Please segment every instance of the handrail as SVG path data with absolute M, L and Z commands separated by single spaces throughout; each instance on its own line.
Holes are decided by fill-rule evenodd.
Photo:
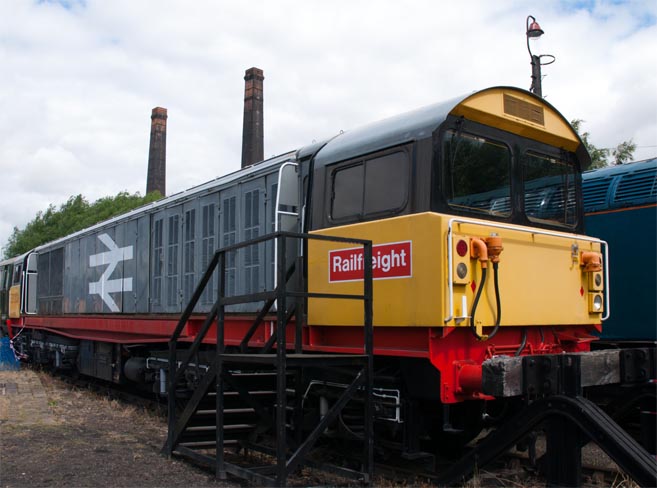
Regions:
M 186 324 L 219 263 L 219 257 L 221 253 L 227 253 L 268 241 L 279 237 L 288 238 L 310 239 L 360 244 L 364 245 L 371 241 L 359 239 L 345 238 L 308 234 L 302 234 L 283 231 L 276 232 L 224 247 L 216 251 L 180 318 L 169 342 L 170 349 L 169 364 L 172 365 L 176 363 L 176 345 Z M 207 332 L 206 326 L 212 323 L 217 310 L 213 306 L 213 310 L 207 315 L 203 328 L 204 334 L 198 334 L 189 351 L 188 360 L 180 365 L 181 370 L 185 369 L 188 361 L 195 353 Z M 251 300 L 253 294 L 232 297 L 231 303 L 247 303 L 255 301 L 260 301 L 261 297 Z M 170 386 L 175 385 L 174 380 L 179 379 L 178 375 L 173 375 L 170 370 Z M 286 281 L 290 278 L 291 274 L 286 274 Z
M 176 387 L 197 352 L 216 317 L 217 323 L 216 351 L 218 359 L 225 349 L 224 336 L 224 324 L 225 308 L 226 304 L 249 303 L 265 300 L 265 305 L 258 315 L 254 324 L 250 327 L 240 345 L 242 351 L 247 349 L 249 340 L 272 307 L 273 303 L 277 303 L 277 331 L 265 344 L 260 352 L 269 351 L 276 342 L 277 354 L 281 363 L 285 362 L 286 339 L 285 328 L 293 316 L 297 314 L 294 352 L 302 353 L 302 322 L 300 314 L 305 299 L 312 298 L 356 299 L 364 301 L 364 352 L 369 358 L 369 368 L 371 372 L 373 351 L 372 298 L 372 242 L 368 240 L 283 231 L 277 231 L 272 233 L 224 247 L 216 251 L 183 312 L 169 342 L 168 400 L 169 430 L 166 447 L 169 454 L 173 451 L 176 438 Z M 294 266 L 287 268 L 286 263 L 285 243 L 287 239 L 316 240 L 363 245 L 364 263 L 363 294 L 346 294 L 312 293 L 307 291 L 307 283 L 300 279 L 300 290 L 292 291 L 286 290 L 286 285 L 294 273 Z M 261 292 L 236 296 L 225 297 L 226 253 L 263 243 L 273 239 L 278 244 L 277 265 L 277 285 L 272 292 Z M 177 344 L 185 327 L 204 291 L 218 267 L 220 277 L 216 301 L 181 362 L 177 362 Z M 288 297 L 296 299 L 297 305 L 286 311 L 286 301 Z M 296 266 L 297 273 L 302 273 L 303 267 Z M 216 374 L 221 374 L 220 366 Z M 368 383 L 372 381 L 369 374 Z

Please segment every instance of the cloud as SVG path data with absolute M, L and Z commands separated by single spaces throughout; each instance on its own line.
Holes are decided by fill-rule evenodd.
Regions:
M 4 199 L 13 203 L 0 209 L 0 246 L 15 226 L 23 227 L 39 210 L 65 202 L 70 195 L 80 193 L 91 200 L 124 190 L 144 192 L 145 187 L 151 108 L 161 105 L 169 110 L 167 142 L 167 192 L 174 193 L 240 167 L 244 70 L 255 65 L 265 72 L 265 156 L 281 153 L 381 118 L 492 85 L 530 86 L 530 65 L 525 43 L 525 18 L 534 14 L 545 31 L 540 52 L 556 55 L 556 63 L 544 67 L 543 94 L 568 118 L 582 118 L 594 144 L 609 148 L 630 137 L 638 144 L 637 158 L 655 155 L 657 142 L 656 64 L 647 62 L 657 49 L 657 4 L 653 1 L 546 1 L 539 5 L 525 0 L 481 1 L 469 0 L 455 4 L 425 0 L 411 2 L 343 0 L 328 2 L 279 1 L 223 2 L 169 0 L 136 2 L 128 0 L 47 1 L 43 2 L 0 0 L 0 155 Z

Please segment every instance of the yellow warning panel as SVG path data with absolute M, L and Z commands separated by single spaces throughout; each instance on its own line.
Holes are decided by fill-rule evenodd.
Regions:
M 9 290 L 9 318 L 20 318 L 20 285 L 13 285 Z
M 482 220 L 457 218 L 453 216 L 427 212 L 423 213 L 320 230 L 318 234 L 373 240 L 373 322 L 375 326 L 469 327 L 472 307 L 478 290 L 483 288 L 476 312 L 476 325 L 482 327 L 493 326 L 500 312 L 502 326 L 527 326 L 600 324 L 602 309 L 588 305 L 589 291 L 596 291 L 588 272 L 581 266 L 579 257 L 582 252 L 600 253 L 600 244 L 585 237 L 558 232 L 539 232 L 532 228 L 509 224 L 495 224 Z M 309 292 L 363 295 L 363 248 L 354 245 L 310 239 L 308 258 Z M 364 316 L 362 300 L 309 299 L 309 325 L 362 325 Z M 489 257 L 484 261 L 474 247 L 476 242 Z M 493 265 L 494 260 L 498 260 L 496 272 Z M 498 287 L 494 286 L 497 272 Z M 484 278 L 483 267 L 488 270 Z
M 440 215 L 425 213 L 327 229 L 315 232 L 320 234 L 373 240 L 372 262 L 374 283 L 374 310 L 373 321 L 375 326 L 421 326 L 440 325 L 444 284 L 441 278 L 441 264 L 443 260 L 443 250 L 440 245 Z M 362 247 L 333 242 L 311 240 L 309 242 L 308 263 L 309 291 L 314 292 L 358 295 L 363 293 L 363 268 Z M 363 301 L 356 300 L 311 299 L 309 303 L 309 324 L 314 325 L 363 325 Z

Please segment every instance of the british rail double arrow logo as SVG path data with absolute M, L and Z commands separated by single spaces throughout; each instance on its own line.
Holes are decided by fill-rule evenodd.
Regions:
M 89 267 L 96 267 L 108 265 L 98 281 L 89 283 L 89 295 L 98 294 L 112 312 L 119 312 L 120 309 L 109 293 L 126 292 L 132 291 L 132 278 L 110 279 L 110 277 L 120 262 L 133 259 L 133 246 L 128 246 L 119 248 L 108 234 L 102 234 L 97 237 L 110 251 L 103 252 L 89 256 Z

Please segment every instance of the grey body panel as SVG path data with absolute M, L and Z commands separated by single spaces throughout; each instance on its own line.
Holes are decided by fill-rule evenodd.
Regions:
M 274 203 L 278 169 L 283 162 L 294 159 L 292 152 L 138 209 L 35 249 L 44 259 L 59 248 L 63 251 L 62 266 L 58 272 L 62 277 L 62 310 L 52 306 L 52 293 L 47 289 L 37 296 L 37 300 L 49 300 L 42 314 L 143 314 L 148 313 L 179 314 L 189 300 L 214 253 L 220 247 L 263 235 L 273 230 Z M 241 251 L 229 261 L 227 283 L 229 295 L 263 291 L 273 286 L 273 244 L 260 244 L 252 249 Z M 208 312 L 216 299 L 218 276 L 216 272 L 212 283 L 197 306 L 196 312 Z M 255 312 L 259 303 L 233 306 L 232 312 Z M 44 276 L 51 273 L 50 269 L 38 270 Z

